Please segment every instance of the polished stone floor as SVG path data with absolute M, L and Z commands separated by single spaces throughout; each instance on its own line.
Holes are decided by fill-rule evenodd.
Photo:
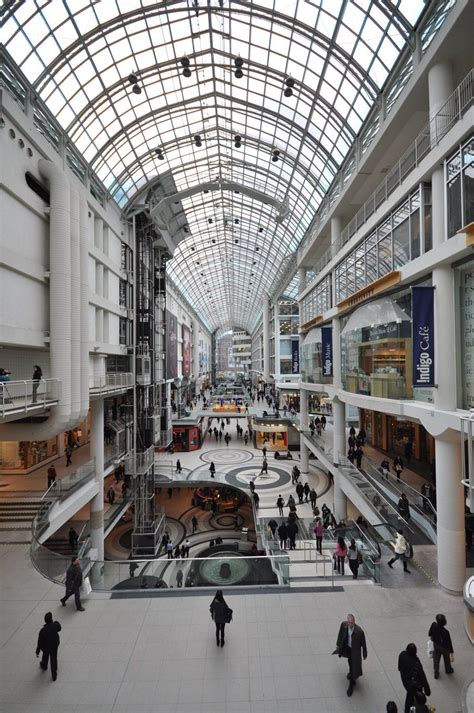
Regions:
M 417 586 L 416 573 L 407 582 L 399 571 L 399 586 L 386 588 L 363 582 L 342 582 L 342 591 L 294 590 L 288 593 L 230 593 L 227 600 L 234 611 L 234 620 L 227 628 L 225 648 L 217 648 L 209 608 L 211 593 L 195 592 L 190 596 L 140 592 L 138 598 L 112 600 L 109 594 L 92 594 L 84 603 L 86 611 L 79 614 L 71 601 L 65 609 L 58 603 L 63 589 L 43 578 L 30 564 L 28 545 L 5 545 L 0 547 L 0 713 L 268 713 L 308 711 L 315 713 L 384 713 L 387 700 L 395 700 L 402 712 L 404 695 L 397 669 L 398 653 L 410 642 L 416 642 L 432 687 L 431 702 L 437 706 L 437 713 L 461 712 L 461 689 L 474 670 L 474 651 L 463 631 L 463 599 L 447 595 L 431 583 Z M 229 447 L 208 442 L 201 451 L 179 454 L 185 480 L 199 480 L 208 470 L 210 457 L 216 461 L 217 479 L 225 483 L 228 472 L 235 468 L 235 477 L 245 479 L 259 472 L 262 453 L 233 439 Z M 332 655 L 340 622 L 351 611 L 366 632 L 369 652 L 363 675 L 351 699 L 347 698 L 346 662 Z M 427 630 L 436 613 L 445 612 L 455 647 L 455 675 L 435 681 L 426 654 Z M 40 670 L 35 655 L 36 638 L 47 610 L 62 623 L 58 678 L 56 682 Z M 286 497 L 292 486 L 278 480 L 278 473 L 270 474 L 269 487 L 260 489 L 265 517 L 275 515 L 274 502 L 281 486 Z M 321 475 L 315 468 L 309 479 L 318 488 L 327 489 Z M 310 505 L 299 506 L 301 516 L 310 516 Z M 332 507 L 331 489 L 320 499 Z M 269 470 L 278 463 L 269 458 Z

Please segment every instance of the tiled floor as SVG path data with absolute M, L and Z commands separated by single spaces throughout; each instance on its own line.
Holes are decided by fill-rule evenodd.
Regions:
M 433 690 L 431 699 L 439 713 L 461 712 L 461 688 L 474 669 L 474 651 L 463 631 L 463 606 L 461 598 L 450 597 L 434 586 L 418 586 L 412 577 L 407 588 L 400 571 L 399 586 L 389 589 L 368 584 L 344 585 L 344 591 L 234 594 L 227 597 L 235 618 L 227 628 L 225 648 L 217 648 L 209 608 L 211 593 L 196 593 L 188 597 L 151 595 L 147 598 L 113 599 L 107 594 L 94 594 L 85 602 L 86 612 L 77 613 L 71 601 L 65 610 L 59 604 L 62 589 L 42 577 L 31 566 L 26 545 L 6 545 L 0 548 L 0 641 L 0 713 L 268 713 L 308 711 L 315 713 L 384 713 L 387 700 L 394 699 L 402 711 L 404 695 L 397 669 L 398 653 L 411 641 L 416 642 Z M 347 697 L 346 662 L 332 655 L 339 623 L 351 611 L 367 634 L 369 654 L 362 676 L 351 699 Z M 425 651 L 428 627 L 438 611 L 446 613 L 456 652 L 455 675 L 435 681 Z M 49 673 L 41 673 L 34 652 L 44 613 L 50 610 L 62 625 L 58 680 L 52 683 Z M 185 478 L 192 480 L 208 467 L 206 452 L 218 449 L 215 460 L 218 475 L 240 459 L 230 453 L 239 449 L 233 422 L 231 447 L 209 441 L 201 451 L 179 454 Z M 271 490 L 262 496 L 265 517 L 272 516 L 275 493 Z M 249 447 L 249 468 L 259 471 L 261 452 Z M 330 507 L 333 499 L 330 491 L 323 497 Z M 310 505 L 300 506 L 303 517 Z
M 6 545 L 0 548 L 1 601 L 0 614 L 0 712 L 7 713 L 251 713 L 290 711 L 383 713 L 387 700 L 394 699 L 402 711 L 403 693 L 397 669 L 397 655 L 411 640 L 416 642 L 433 690 L 431 699 L 439 713 L 459 712 L 461 687 L 474 668 L 474 652 L 463 631 L 461 599 L 448 596 L 436 588 L 388 590 L 364 584 L 335 593 L 304 592 L 228 595 L 228 601 L 234 612 L 234 620 L 227 628 L 225 648 L 217 648 L 209 612 L 210 594 L 181 597 L 111 600 L 108 595 L 92 595 L 85 603 L 86 611 L 78 614 L 71 603 L 64 610 L 58 602 L 63 590 L 44 579 L 31 567 L 26 546 Z M 346 662 L 332 655 L 339 623 L 351 611 L 367 634 L 369 654 L 352 699 L 346 697 Z M 446 613 L 456 652 L 454 676 L 434 680 L 425 652 L 428 626 L 438 611 Z M 50 609 L 62 625 L 58 680 L 52 683 L 49 673 L 41 673 L 34 651 L 44 613 Z

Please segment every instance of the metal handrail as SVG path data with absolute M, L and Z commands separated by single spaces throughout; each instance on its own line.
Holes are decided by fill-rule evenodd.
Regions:
M 133 373 L 129 372 L 106 372 L 108 373 L 98 376 L 89 376 L 89 390 L 104 390 L 114 388 L 133 387 L 134 381 Z
M 29 408 L 45 407 L 46 405 L 60 400 L 62 381 L 55 378 L 42 378 L 39 382 L 31 379 L 27 380 L 20 380 L 0 381 L 0 415 L 4 415 L 10 411 L 17 409 L 24 409 L 25 411 Z M 38 384 L 35 402 L 33 400 L 33 384 Z
M 406 494 L 409 500 L 410 506 L 414 508 L 423 516 L 429 520 L 435 527 L 437 518 L 437 513 L 431 502 L 424 496 L 414 488 L 407 483 L 400 480 L 389 471 L 386 477 L 381 475 L 378 465 L 369 459 L 367 459 L 369 468 L 369 475 L 383 484 L 384 480 L 388 480 L 393 488 L 400 494 Z M 421 508 L 415 501 L 415 499 L 422 502 Z M 423 509 L 423 505 L 428 505 L 428 510 Z

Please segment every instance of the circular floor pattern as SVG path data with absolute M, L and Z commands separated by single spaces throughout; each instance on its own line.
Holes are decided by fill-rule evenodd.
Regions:
M 211 523 L 216 525 L 221 528 L 235 528 L 235 521 L 237 516 L 237 525 L 239 530 L 243 526 L 244 520 L 242 516 L 238 514 L 228 514 L 224 513 L 218 515 L 211 519 Z
M 207 451 L 200 455 L 201 460 L 206 463 L 213 461 L 217 464 L 234 464 L 247 462 L 253 459 L 254 455 L 249 452 L 244 450 L 237 450 L 230 448 L 224 448 L 226 449 L 213 450 Z
M 250 569 L 248 561 L 242 556 L 240 556 L 235 552 L 228 553 L 224 552 L 219 552 L 216 556 L 206 560 L 200 564 L 199 569 L 201 576 L 210 583 L 218 585 L 229 585 L 238 583 L 248 576 Z M 223 576 L 223 565 L 225 568 L 225 572 L 227 576 Z
M 269 465 L 268 474 L 259 475 L 258 466 L 251 469 L 247 467 L 234 468 L 225 474 L 225 481 L 229 484 L 240 488 L 247 487 L 250 481 L 254 480 L 257 490 L 274 489 L 282 488 L 291 481 L 291 477 L 289 473 L 282 469 Z

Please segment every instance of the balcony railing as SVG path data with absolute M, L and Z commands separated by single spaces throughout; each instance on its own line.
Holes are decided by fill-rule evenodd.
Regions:
M 4 381 L 0 382 L 0 416 L 5 417 L 9 413 L 23 410 L 27 411 L 40 408 L 44 408 L 59 401 L 61 397 L 61 390 L 62 382 L 57 379 L 49 379 L 42 379 L 39 383 L 32 380 Z
M 344 227 L 338 240 L 329 247 L 320 257 L 314 265 L 315 276 L 305 287 L 318 283 L 320 273 L 323 269 L 356 232 L 362 227 L 382 204 L 421 162 L 431 150 L 437 146 L 447 133 L 464 115 L 472 105 L 474 97 L 474 69 L 471 70 L 437 113 L 425 126 L 397 163 L 387 174 L 383 180 L 349 223 Z M 298 256 L 301 260 L 303 255 L 315 241 L 321 227 L 329 213 L 329 208 L 326 204 L 330 198 L 326 198 L 318 210 L 318 217 L 317 222 L 310 234 L 303 240 L 298 250 Z
M 100 392 L 109 390 L 113 390 L 125 388 L 129 388 L 133 386 L 133 374 L 128 372 L 110 372 L 106 374 L 98 376 L 89 376 L 89 388 L 91 391 Z

